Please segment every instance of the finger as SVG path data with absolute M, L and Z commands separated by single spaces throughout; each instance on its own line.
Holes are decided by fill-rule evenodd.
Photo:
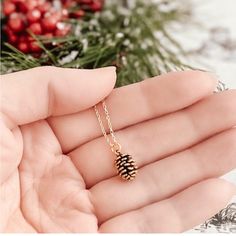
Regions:
M 2 76 L 1 83 L 2 91 L 1 95 L 2 111 L 3 118 L 10 128 L 42 119 L 46 118 L 51 115 L 55 116 L 73 113 L 86 109 L 96 104 L 110 93 L 115 83 L 115 68 L 111 67 L 92 70 L 64 69 L 66 68 L 48 67 L 39 67 Z
M 106 101 L 113 127 L 116 130 L 159 116 L 181 109 L 197 101 L 207 95 L 211 94 L 216 85 L 216 79 L 211 77 L 209 74 L 198 71 L 186 71 L 184 72 L 176 72 L 163 75 L 159 77 L 148 80 L 113 90 L 112 94 L 106 99 Z M 60 142 L 64 152 L 68 152 L 82 144 L 101 135 L 101 131 L 93 109 L 90 110 L 67 116 L 50 119 L 50 124 L 58 138 Z
M 129 212 L 111 219 L 101 225 L 99 231 L 102 232 L 114 232 L 118 233 L 120 232 L 145 233 L 164 232 L 168 233 L 172 232 L 174 233 L 186 231 L 203 222 L 211 217 L 222 209 L 228 203 L 235 193 L 235 186 L 223 180 L 217 179 L 210 179 L 194 185 L 168 199 L 148 205 L 140 209 Z
M 236 129 L 231 129 L 211 138 L 200 144 L 189 149 L 140 168 L 135 180 L 131 182 L 122 181 L 118 176 L 105 180 L 97 184 L 90 189 L 94 199 L 94 203 L 99 221 L 103 222 L 110 218 L 134 209 L 137 209 L 153 202 L 162 200 L 190 186 L 195 183 L 205 179 L 220 176 L 236 167 L 236 161 L 235 157 L 236 153 Z
M 232 101 L 236 100 L 236 90 L 230 90 L 223 93 L 218 93 L 200 101 L 192 106 L 180 111 L 158 118 L 141 123 L 116 132 L 117 137 L 122 146 L 122 150 L 132 155 L 135 159 L 139 167 L 143 166 L 156 161 L 169 155 L 180 151 L 191 146 L 212 135 L 232 127 L 236 124 L 236 106 Z M 90 187 L 99 182 L 116 175 L 116 170 L 112 168 L 115 156 L 111 151 L 104 138 L 100 137 L 81 146 L 70 153 L 69 155 L 77 168 L 84 177 L 87 187 Z

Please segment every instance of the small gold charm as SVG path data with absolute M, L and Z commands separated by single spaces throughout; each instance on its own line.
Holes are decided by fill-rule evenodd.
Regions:
M 138 169 L 134 159 L 133 159 L 131 155 L 127 154 L 122 154 L 121 151 L 121 145 L 117 140 L 114 132 L 112 126 L 108 110 L 106 106 L 105 101 L 103 101 L 102 104 L 103 109 L 105 114 L 105 118 L 107 122 L 109 132 L 107 135 L 107 133 L 105 128 L 103 124 L 103 122 L 97 107 L 96 104 L 94 107 L 97 118 L 102 132 L 106 141 L 110 147 L 112 152 L 117 156 L 116 160 L 115 161 L 115 166 L 117 170 L 118 175 L 123 179 L 129 181 L 133 180 L 136 176 Z M 108 135 L 109 134 L 110 138 Z
M 129 154 L 122 154 L 119 152 L 115 155 L 117 155 L 117 157 L 115 161 L 115 165 L 117 169 L 117 172 L 122 179 L 127 180 L 129 181 L 134 179 L 135 178 L 137 173 L 137 169 L 138 169 L 134 160 Z

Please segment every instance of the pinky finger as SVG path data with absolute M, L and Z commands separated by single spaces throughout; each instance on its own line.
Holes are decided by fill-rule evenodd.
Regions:
M 192 186 L 177 194 L 170 198 L 144 207 L 115 217 L 103 223 L 100 227 L 99 232 L 122 232 L 145 233 L 169 232 L 170 233 L 182 232 L 188 230 L 210 218 L 220 210 L 226 206 L 235 193 L 235 186 L 221 179 L 208 179 Z

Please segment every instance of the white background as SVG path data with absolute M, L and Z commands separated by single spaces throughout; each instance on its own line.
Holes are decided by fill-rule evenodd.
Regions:
M 195 17 L 199 22 L 203 23 L 205 27 L 210 28 L 216 26 L 220 26 L 228 28 L 230 32 L 232 38 L 236 43 L 236 0 L 191 0 L 195 6 L 194 13 L 195 11 Z M 229 56 L 225 56 L 223 52 L 213 48 L 211 51 L 210 56 L 201 57 L 200 60 L 207 64 L 206 69 L 210 69 L 212 72 L 216 73 L 221 81 L 224 82 L 229 89 L 236 89 L 236 56 L 235 51 Z M 192 28 L 188 28 L 185 32 L 182 32 L 177 36 L 186 47 L 191 49 L 196 47 L 204 41 L 208 37 L 206 33 Z M 236 184 L 236 169 L 222 177 L 235 184 Z M 232 200 L 232 202 L 236 202 L 236 195 Z M 236 105 L 236 101 L 232 101 Z M 194 232 L 193 230 L 188 232 Z M 230 52 L 227 53 L 230 54 Z
M 194 11 L 194 18 L 196 22 L 200 22 L 203 26 L 209 29 L 216 26 L 225 27 L 230 31 L 231 38 L 234 40 L 236 48 L 236 0 L 191 0 L 194 5 L 193 13 Z M 210 56 L 204 56 L 198 60 L 205 64 L 205 68 L 208 69 L 217 74 L 221 81 L 225 83 L 228 87 L 236 89 L 236 51 L 230 53 L 230 52 L 225 53 L 221 50 L 209 42 L 210 48 Z M 199 27 L 192 26 L 191 25 L 185 29 L 175 36 L 182 42 L 183 47 L 189 49 L 193 49 L 197 47 L 209 38 L 208 37 L 207 30 L 205 31 Z

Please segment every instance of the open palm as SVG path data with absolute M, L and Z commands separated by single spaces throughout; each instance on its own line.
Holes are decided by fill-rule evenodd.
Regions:
M 51 67 L 39 67 L 30 70 L 4 75 L 1 81 L 2 92 L 1 129 L 1 232 L 178 232 L 182 232 L 204 221 L 226 205 L 235 192 L 234 186 L 217 178 L 235 167 L 236 141 L 236 105 L 231 101 L 236 101 L 236 91 L 228 91 L 217 94 L 212 94 L 217 82 L 209 74 L 196 71 L 177 72 L 168 74 L 139 83 L 112 90 L 115 82 L 115 71 L 112 67 L 93 70 L 64 69 Z M 129 182 L 121 180 L 116 174 L 113 155 L 102 135 L 92 106 L 105 98 L 117 137 L 122 146 L 122 152 L 131 154 L 136 161 L 139 169 L 136 179 Z

